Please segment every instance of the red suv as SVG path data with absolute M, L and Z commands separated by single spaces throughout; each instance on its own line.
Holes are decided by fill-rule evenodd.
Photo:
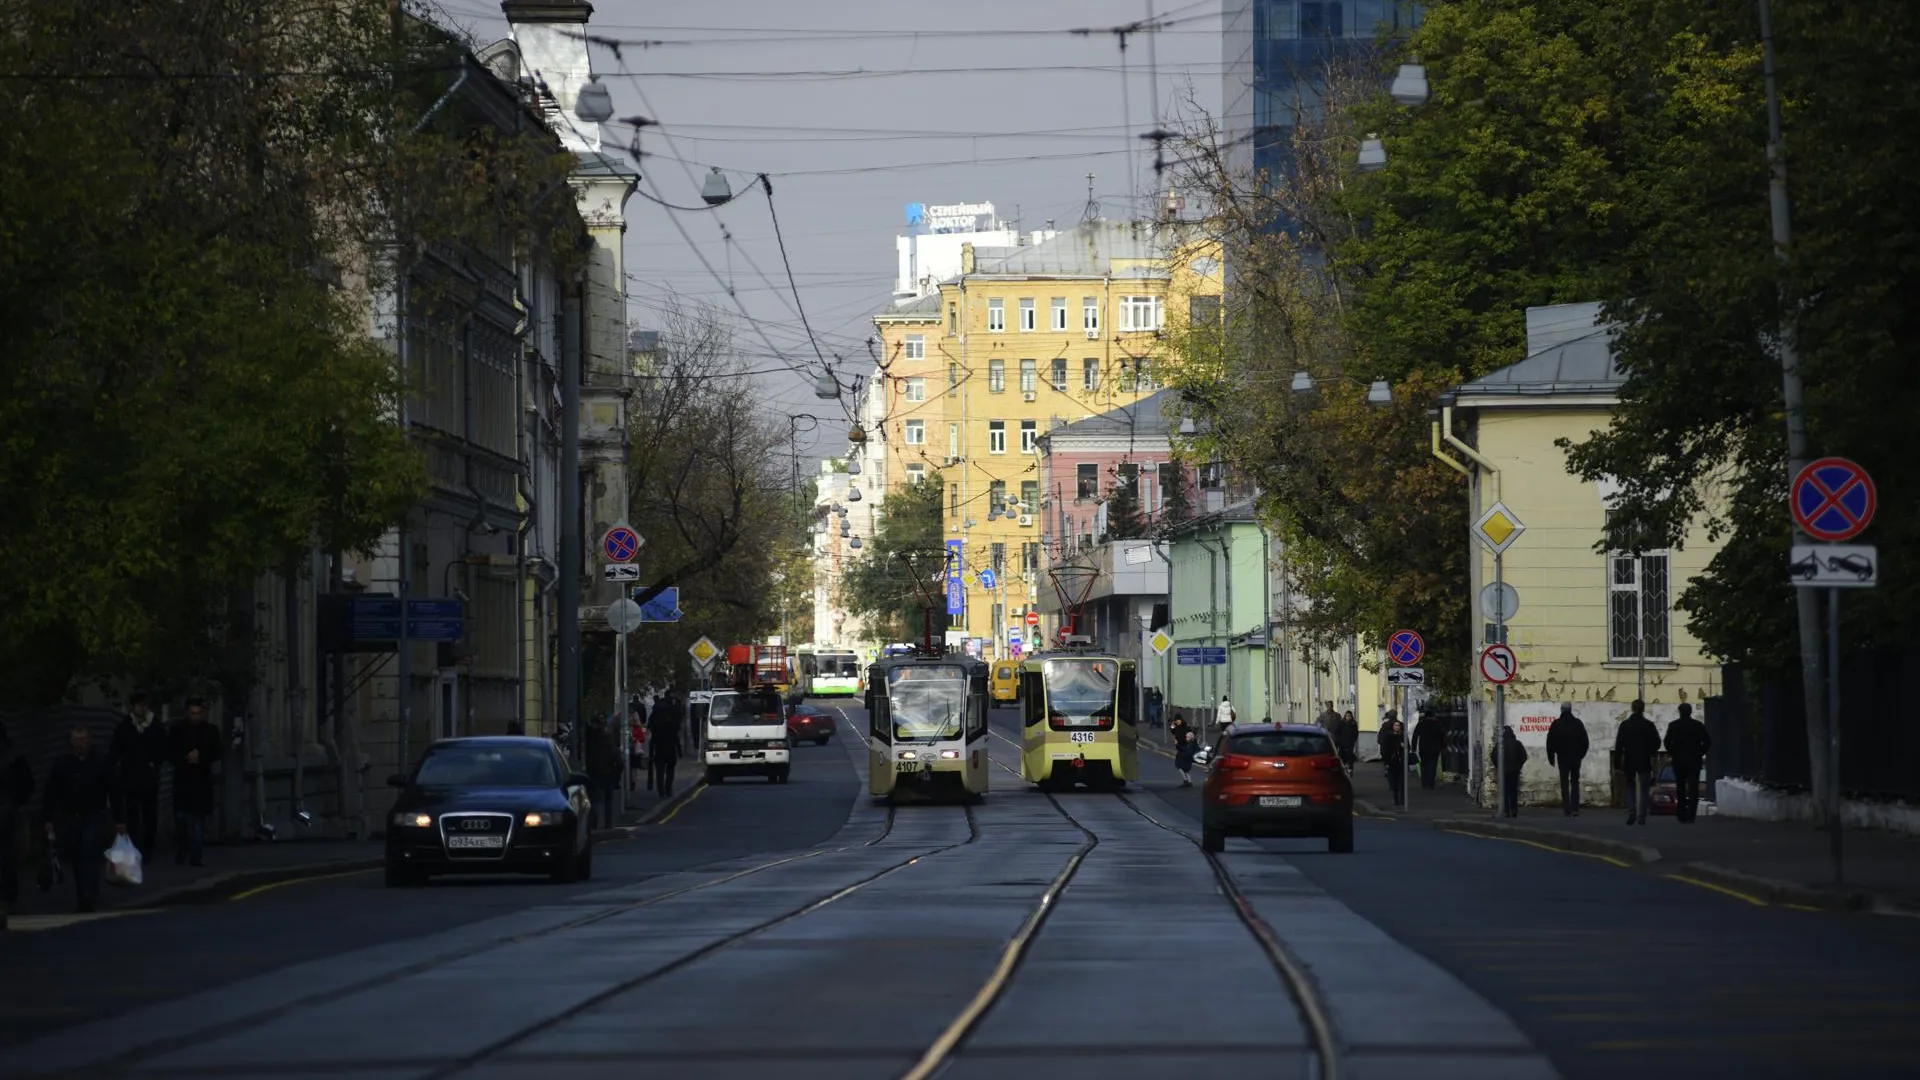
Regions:
M 1353 849 L 1353 789 L 1328 733 L 1316 726 L 1302 725 L 1238 724 L 1213 755 L 1203 790 L 1203 847 L 1210 852 L 1222 851 L 1227 837 L 1326 837 L 1332 853 L 1350 853 Z

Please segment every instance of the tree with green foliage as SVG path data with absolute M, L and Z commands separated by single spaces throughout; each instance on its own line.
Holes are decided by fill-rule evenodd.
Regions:
M 873 537 L 866 541 L 859 558 L 842 559 L 841 596 L 849 614 L 867 621 L 877 634 L 888 640 L 920 640 L 930 613 L 937 634 L 944 618 L 944 552 L 942 514 L 943 479 L 937 471 L 890 491 L 878 513 Z
M 0 645 L 11 659 L 6 695 L 15 704 L 57 701 L 80 676 L 154 678 L 219 668 L 232 593 L 316 546 L 330 551 L 368 549 L 422 489 L 419 455 L 395 420 L 404 389 L 386 347 L 369 336 L 368 298 L 383 288 L 395 246 L 548 245 L 564 256 L 578 222 L 564 187 L 569 160 L 550 139 L 480 138 L 456 107 L 418 124 L 457 75 L 463 46 L 381 0 L 314 5 L 285 0 L 164 0 L 144 4 L 18 0 L 0 18 L 0 294 L 14 315 L 0 348 L 0 588 L 10 599 Z
M 1128 540 L 1145 536 L 1142 507 L 1139 496 L 1137 473 L 1116 468 L 1111 473 L 1109 492 L 1105 501 L 1106 515 L 1105 540 Z

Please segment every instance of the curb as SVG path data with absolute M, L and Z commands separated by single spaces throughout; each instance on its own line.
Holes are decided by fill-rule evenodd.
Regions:
M 1695 862 L 1681 865 L 1685 875 L 1732 892 L 1746 894 L 1771 904 L 1788 905 L 1827 911 L 1859 911 L 1872 910 L 1881 906 L 1872 894 L 1823 888 L 1748 874 L 1710 863 Z
M 594 830 L 591 837 L 595 842 L 625 840 L 635 838 L 640 831 L 691 800 L 697 792 L 706 787 L 706 783 L 703 779 L 694 782 L 654 806 L 633 824 Z
M 1574 834 L 1551 829 L 1526 827 L 1481 820 L 1444 818 L 1433 820 L 1433 828 L 1496 838 L 1520 840 L 1578 854 L 1597 855 L 1642 865 L 1661 861 L 1661 853 L 1654 848 Z

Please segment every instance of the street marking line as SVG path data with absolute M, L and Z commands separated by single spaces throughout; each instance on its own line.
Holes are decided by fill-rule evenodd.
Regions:
M 1523 845 L 1554 853 L 1582 857 L 1604 862 L 1623 869 L 1632 869 L 1632 864 L 1615 857 L 1566 849 L 1535 841 L 1520 838 L 1489 835 L 1458 830 L 1446 829 L 1441 831 L 1456 835 L 1485 840 L 1491 840 Z
M 133 908 L 128 909 L 82 913 L 47 914 L 41 915 L 10 915 L 7 924 L 8 931 L 24 933 L 43 932 L 95 921 L 132 916 L 158 914 L 161 908 Z
M 1681 874 L 1664 874 L 1665 878 L 1691 885 L 1717 893 L 1742 900 L 1754 906 L 1766 907 L 1770 905 L 1769 901 L 1745 892 Z
M 227 902 L 237 902 L 270 891 L 289 886 L 356 876 L 375 872 L 378 868 L 369 867 L 355 870 L 293 878 L 261 885 L 237 893 L 227 898 Z
M 654 826 L 663 826 L 669 822 L 688 806 L 697 800 L 709 786 L 703 779 L 698 784 L 694 790 L 669 813 L 651 823 Z

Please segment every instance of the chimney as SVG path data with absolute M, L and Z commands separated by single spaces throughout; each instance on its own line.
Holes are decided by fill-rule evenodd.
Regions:
M 961 274 L 972 274 L 975 269 L 975 252 L 974 245 L 970 242 L 963 242 L 961 246 Z
M 575 151 L 599 151 L 602 145 L 600 124 L 586 121 L 574 114 L 580 89 L 588 83 L 592 70 L 584 28 L 595 10 L 586 0 L 506 0 L 500 5 L 520 52 L 526 75 L 539 81 L 565 115 L 549 120 L 564 146 Z

